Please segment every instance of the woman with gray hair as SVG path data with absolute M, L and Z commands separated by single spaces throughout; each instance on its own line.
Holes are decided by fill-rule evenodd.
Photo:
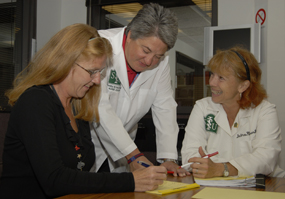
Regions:
M 108 68 L 102 79 L 102 89 L 99 109 L 100 119 L 100 126 L 95 121 L 92 126 L 94 127 L 91 131 L 95 145 L 96 157 L 96 163 L 93 168 L 96 172 L 109 171 L 114 172 L 133 171 L 142 167 L 137 161 L 143 161 L 150 165 L 153 165 L 140 151 L 137 147 L 134 142 L 138 127 L 137 123 L 151 108 L 152 116 L 156 131 L 157 162 L 159 162 L 176 176 L 183 176 L 191 174 L 183 169 L 178 169 L 176 144 L 177 146 L 178 127 L 176 117 L 176 109 L 177 105 L 173 97 L 173 92 L 171 88 L 170 68 L 168 64 L 169 57 L 165 53 L 173 47 L 176 41 L 178 32 L 178 24 L 174 13 L 160 5 L 151 3 L 143 6 L 127 27 L 105 30 L 100 30 L 99 34 L 109 40 L 113 48 L 113 65 Z
M 154 36 L 158 38 L 167 45 L 169 51 L 174 45 L 177 39 L 178 30 L 178 26 L 177 19 L 170 10 L 162 7 L 157 4 L 146 4 L 143 9 L 141 9 L 138 13 L 128 25 L 125 30 L 126 36 L 130 31 L 132 32 L 131 37 L 132 41 L 140 38 Z

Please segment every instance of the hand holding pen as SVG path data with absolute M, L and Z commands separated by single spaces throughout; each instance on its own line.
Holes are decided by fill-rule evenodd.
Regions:
M 163 182 L 167 179 L 166 168 L 162 166 L 149 166 L 149 167 L 144 169 L 144 168 L 137 169 L 134 171 L 132 173 L 134 177 L 135 185 L 135 191 L 139 191 L 142 192 L 157 189 L 159 185 L 163 184 Z
M 182 168 L 182 169 L 177 168 L 178 165 L 172 162 L 172 163 L 171 165 L 171 162 L 166 162 L 169 164 L 164 163 L 160 165 L 163 166 L 168 170 L 167 173 L 169 174 L 173 174 L 173 176 L 178 176 L 183 177 L 187 175 L 191 175 L 190 172 L 187 171 Z M 149 167 L 149 165 L 142 161 L 138 161 L 138 163 L 145 167 Z M 174 170 L 174 171 L 172 170 L 173 168 Z M 174 166 L 172 165 L 173 164 L 174 164 Z
M 190 166 L 195 162 L 190 162 L 188 163 L 187 163 L 179 167 L 179 168 L 183 168 L 187 170 L 190 170 L 192 168 Z M 202 157 L 203 158 L 209 158 L 218 154 L 218 152 L 214 152 L 214 153 L 209 154 Z
M 219 163 L 215 163 L 208 157 L 213 157 L 213 156 L 218 154 L 218 152 L 206 155 L 203 150 L 201 146 L 199 148 L 199 154 L 201 155 L 201 159 L 200 157 L 194 157 L 189 159 L 188 162 L 191 163 L 190 167 L 192 168 L 192 172 L 194 176 L 194 177 L 205 178 L 211 177 L 218 176 L 217 173 L 220 169 L 219 167 L 223 164 Z M 184 166 L 183 164 L 182 166 Z

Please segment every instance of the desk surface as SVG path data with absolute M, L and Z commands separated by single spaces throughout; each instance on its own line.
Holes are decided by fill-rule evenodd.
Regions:
M 111 199 L 117 198 L 134 199 L 182 199 L 186 198 L 188 199 L 192 198 L 192 196 L 204 188 L 204 186 L 200 186 L 202 187 L 190 190 L 184 191 L 183 191 L 171 194 L 163 195 L 164 196 L 152 194 L 136 192 L 116 193 L 111 193 L 89 194 L 72 194 L 60 197 L 57 199 L 96 199 L 98 198 Z M 267 177 L 265 182 L 266 186 L 265 189 L 257 188 L 249 188 L 227 187 L 221 187 L 224 188 L 229 188 L 247 190 L 265 191 L 276 192 L 281 192 L 285 193 L 285 178 L 275 178 Z M 167 180 L 172 181 L 188 183 L 193 183 L 193 179 L 192 176 L 182 177 L 174 177 L 170 175 L 169 175 L 167 179 Z

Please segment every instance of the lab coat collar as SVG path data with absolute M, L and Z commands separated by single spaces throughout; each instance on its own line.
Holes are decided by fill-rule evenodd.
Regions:
M 158 67 L 156 67 L 156 68 L 142 72 L 141 72 L 136 80 L 132 86 L 131 89 L 135 89 L 137 87 L 141 85 L 145 82 L 152 76 L 155 74 L 158 69 Z
M 236 117 L 236 121 L 240 124 L 239 125 L 243 126 L 250 121 L 249 118 L 251 115 L 251 108 L 247 109 L 240 109 Z
M 127 69 L 125 63 L 125 59 L 123 50 L 122 50 L 116 54 L 113 55 L 113 59 L 115 60 L 113 64 L 113 66 L 116 71 L 117 75 L 120 79 L 121 85 L 122 87 L 128 95 L 130 95 L 129 90 L 129 85 L 127 73 Z
M 109 38 L 111 43 L 112 43 L 112 46 L 114 55 L 118 55 L 119 53 L 123 52 L 122 41 L 123 43 L 123 37 L 125 30 L 125 28 L 123 28 L 115 35 L 114 36 L 114 37 Z
M 214 103 L 211 99 L 211 101 L 207 107 L 208 111 L 214 113 L 215 117 L 215 120 L 219 127 L 220 128 L 221 128 L 230 135 L 232 135 L 232 131 L 231 130 L 228 122 L 227 115 L 221 104 Z M 246 118 L 250 117 L 250 109 L 240 109 L 237 115 L 235 120 L 239 122 L 240 125 L 244 125 L 249 120 Z
M 115 69 L 118 77 L 120 77 L 121 85 L 122 87 L 129 96 L 130 94 L 129 89 L 129 85 L 127 73 L 127 69 L 125 63 L 125 58 L 123 49 L 122 45 L 124 32 L 125 32 L 125 28 L 122 28 L 115 36 L 110 38 L 110 42 L 112 43 L 113 53 L 113 66 Z

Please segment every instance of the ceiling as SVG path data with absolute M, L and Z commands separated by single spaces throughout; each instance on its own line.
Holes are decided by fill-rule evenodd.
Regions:
M 203 42 L 204 38 L 204 27 L 211 26 L 211 0 L 193 0 L 189 3 L 185 4 L 190 0 L 185 0 L 181 1 L 177 0 L 172 2 L 179 2 L 170 4 L 169 1 L 165 1 L 167 7 L 175 13 L 178 19 L 179 28 L 178 39 L 186 43 L 197 50 L 203 51 L 204 46 Z M 121 4 L 106 6 L 101 7 L 111 13 L 106 15 L 106 19 L 109 20 L 114 21 L 124 26 L 128 24 L 136 14 L 139 9 L 141 9 L 142 5 L 138 3 L 130 3 L 126 4 Z M 1 31 L 0 42 L 1 47 L 6 47 L 13 46 L 13 41 L 11 41 L 11 35 Z M 0 28 L 2 30 L 9 29 L 11 24 L 7 23 L 1 23 Z M 173 4 L 179 5 L 173 8 Z M 4 42 L 9 41 L 6 43 Z
M 203 51 L 204 45 L 204 27 L 211 26 L 211 18 L 200 10 L 197 6 L 185 6 L 181 7 L 177 7 L 169 8 L 177 15 L 179 27 L 178 39 L 186 43 L 196 49 L 199 50 Z

